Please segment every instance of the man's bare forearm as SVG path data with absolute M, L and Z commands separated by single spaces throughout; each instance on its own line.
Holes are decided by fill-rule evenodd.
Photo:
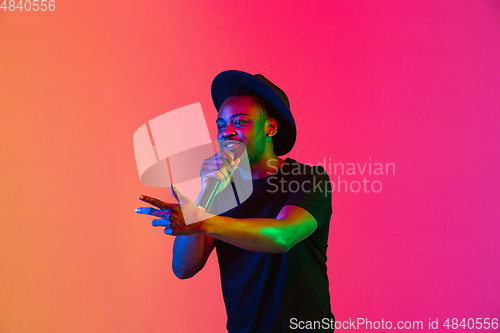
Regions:
M 203 268 L 213 248 L 213 237 L 206 235 L 197 235 L 193 236 L 177 236 L 174 242 L 173 251 L 172 268 L 175 275 L 181 279 L 190 278 Z
M 310 235 L 316 228 L 317 224 L 315 219 L 306 211 L 299 208 L 292 208 L 288 205 L 283 215 L 288 217 L 282 219 L 262 218 L 254 218 L 242 219 L 218 216 L 213 217 L 203 221 L 206 234 L 213 237 L 241 248 L 251 251 L 269 253 L 285 253 L 298 242 Z

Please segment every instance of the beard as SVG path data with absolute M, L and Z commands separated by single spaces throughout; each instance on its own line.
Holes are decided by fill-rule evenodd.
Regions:
M 252 143 L 246 143 L 245 145 L 247 152 L 250 166 L 251 165 L 260 160 L 260 158 L 264 155 L 266 147 L 266 136 L 264 135 L 261 137 L 255 138 Z

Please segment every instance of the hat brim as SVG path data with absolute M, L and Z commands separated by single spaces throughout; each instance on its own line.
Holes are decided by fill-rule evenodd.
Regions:
M 277 119 L 278 126 L 278 130 L 273 139 L 274 151 L 277 156 L 284 155 L 291 151 L 296 141 L 296 126 L 288 105 L 286 105 L 282 98 L 268 85 L 258 78 L 248 73 L 235 70 L 229 70 L 221 73 L 216 76 L 212 83 L 211 90 L 212 98 L 215 106 L 218 111 L 225 100 L 229 97 L 227 93 L 229 89 L 239 86 L 245 88 L 249 88 L 266 100 L 274 107 L 275 111 L 272 116 Z

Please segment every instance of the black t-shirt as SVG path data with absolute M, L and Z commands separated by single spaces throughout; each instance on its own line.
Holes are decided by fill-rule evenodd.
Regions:
M 332 212 L 331 195 L 331 186 L 328 175 L 322 167 L 312 167 L 288 158 L 275 173 L 264 178 L 251 180 L 254 190 L 247 199 L 235 207 L 218 215 L 239 218 L 276 218 L 281 209 L 286 205 L 298 206 L 308 211 L 317 220 L 317 229 L 308 237 L 283 254 L 273 254 L 248 251 L 214 238 L 220 269 L 222 289 L 228 318 L 227 328 L 230 333 L 255 332 L 325 332 L 334 330 L 300 330 L 299 327 L 305 327 L 311 321 L 317 321 L 313 327 L 326 328 L 326 321 L 333 328 L 326 263 L 326 254 L 330 220 Z M 235 193 L 242 195 L 237 185 L 242 179 L 239 173 L 235 172 L 232 186 L 228 185 L 215 199 L 211 211 L 215 213 L 222 211 L 223 202 L 234 201 Z

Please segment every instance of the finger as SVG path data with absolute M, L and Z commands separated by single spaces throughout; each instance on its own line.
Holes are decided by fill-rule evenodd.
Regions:
M 155 227 L 163 227 L 171 229 L 176 229 L 180 227 L 179 223 L 174 222 L 170 220 L 160 219 L 154 219 L 156 220 L 152 220 L 152 226 Z
M 224 169 L 220 169 L 222 170 L 217 170 L 214 177 L 223 182 L 224 181 L 229 177 L 228 171 Z
M 233 160 L 231 165 L 226 159 L 221 159 L 204 162 L 201 168 L 201 172 L 205 173 L 208 171 L 213 171 L 221 169 L 225 169 L 230 170 L 232 165 L 235 165 Z
M 230 163 L 226 160 L 223 160 L 223 163 L 221 165 L 221 169 L 224 168 L 228 170 L 231 170 L 231 165 L 234 165 L 234 161 L 232 159 Z
M 142 214 L 150 215 L 154 215 L 155 213 L 159 211 L 159 210 L 154 208 L 148 207 L 140 207 L 135 209 L 135 213 Z
M 234 162 L 235 162 L 232 166 L 231 168 L 232 172 L 237 168 L 240 162 L 240 158 L 236 158 Z
M 219 168 L 221 169 L 217 169 L 207 170 L 205 169 L 200 172 L 200 176 L 205 179 L 213 178 L 214 177 L 222 181 L 223 180 L 231 174 L 232 170 L 224 168 Z
M 233 164 L 229 164 L 228 160 L 222 159 L 221 159 L 217 161 L 216 160 L 206 163 L 202 165 L 201 170 L 204 171 L 208 172 L 222 169 L 231 170 L 231 168 L 235 165 Z
M 135 209 L 135 213 L 149 215 L 162 218 L 169 217 L 171 213 L 171 209 L 163 210 L 161 210 L 149 207 L 141 207 Z
M 204 160 L 207 161 L 214 161 L 224 159 L 228 161 L 230 164 L 234 159 L 234 154 L 230 151 L 219 151 L 219 152 L 209 158 L 210 159 Z
M 167 219 L 156 219 L 152 220 L 152 226 L 155 227 L 170 227 L 171 225 L 171 221 Z
M 180 202 L 179 198 L 175 190 L 175 188 L 173 184 L 174 183 L 170 183 L 170 188 L 169 186 L 172 196 L 179 202 Z
M 175 204 L 171 203 L 167 203 L 159 200 L 158 199 L 143 195 L 142 195 L 138 197 L 141 200 L 148 203 L 161 209 L 170 209 Z
M 229 150 L 222 150 L 218 152 L 221 154 L 227 155 L 232 159 L 234 159 L 234 154 L 231 150 L 227 149 Z
M 225 164 L 225 168 L 221 168 L 220 171 L 223 171 L 225 176 L 228 177 L 232 176 L 232 175 L 234 171 L 238 166 L 240 162 L 240 158 L 236 158 L 233 162 L 233 164 L 231 165 Z
M 217 158 L 221 157 L 234 159 L 234 153 L 231 152 L 233 151 L 227 150 L 222 150 L 220 151 L 219 151 L 214 155 L 210 158 Z
M 225 150 L 227 151 L 222 151 L 220 152 L 229 162 L 234 161 L 235 157 L 233 152 L 229 150 Z
M 179 225 L 172 225 L 170 226 L 169 226 L 164 229 L 164 233 L 168 235 L 178 236 L 182 236 L 183 234 L 183 228 L 178 226 Z
M 229 162 L 227 159 L 221 158 L 220 159 L 208 160 L 207 160 L 203 163 L 202 168 L 207 168 L 218 169 L 224 166 L 225 167 L 229 168 L 231 167 L 229 166 L 234 164 L 234 161 Z

